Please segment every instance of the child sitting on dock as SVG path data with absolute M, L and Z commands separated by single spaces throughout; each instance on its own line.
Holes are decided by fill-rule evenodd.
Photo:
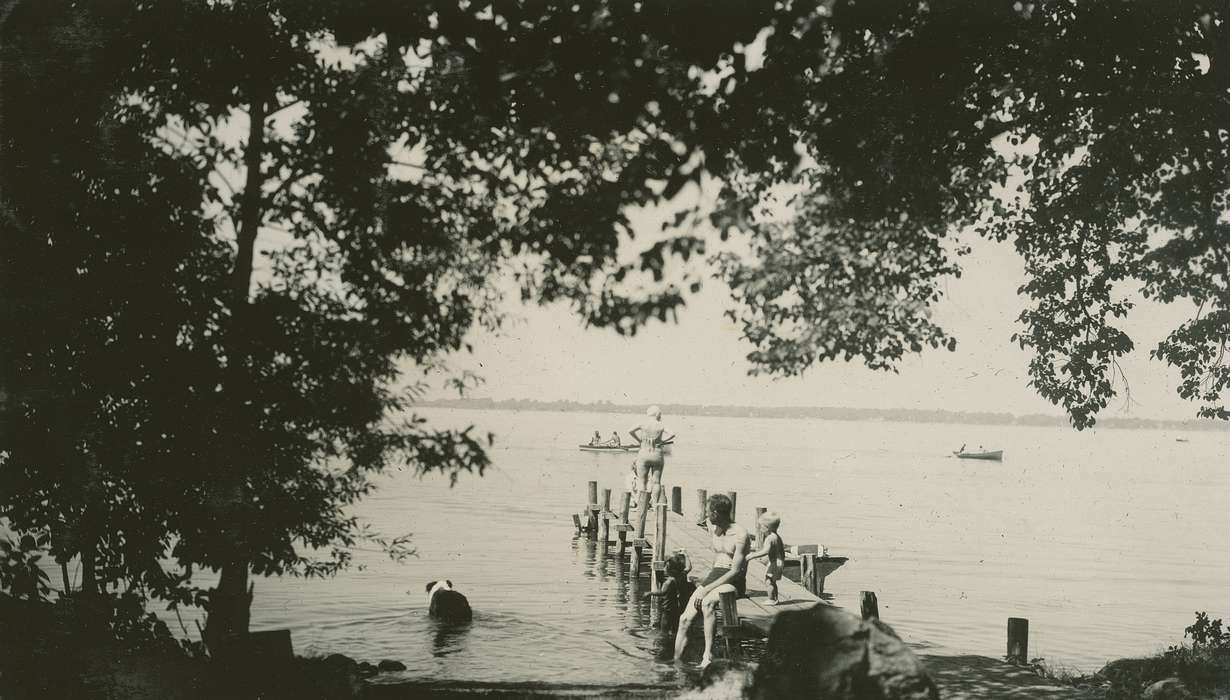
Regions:
M 775 605 L 779 604 L 779 594 L 777 582 L 782 577 L 785 561 L 785 545 L 778 531 L 780 524 L 780 517 L 774 511 L 767 511 L 760 516 L 758 524 L 760 529 L 764 534 L 762 546 L 758 551 L 747 556 L 748 560 L 767 556 L 765 580 L 768 588 L 769 596 L 768 605 Z
M 645 594 L 646 597 L 660 597 L 659 606 L 663 629 L 674 633 L 678 619 L 683 612 L 696 588 L 695 584 L 688 579 L 688 574 L 691 570 L 691 563 L 686 551 L 681 549 L 676 551 L 665 561 L 665 571 L 666 577 L 659 589 Z

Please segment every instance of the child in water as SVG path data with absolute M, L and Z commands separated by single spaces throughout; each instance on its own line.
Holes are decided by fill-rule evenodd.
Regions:
M 665 570 L 666 578 L 659 589 L 645 594 L 645 597 L 660 597 L 659 607 L 663 629 L 673 633 L 679 618 L 688 604 L 696 587 L 687 577 L 692 567 L 685 549 L 674 552 L 665 562 Z
M 776 605 L 780 602 L 777 582 L 782 577 L 785 561 L 785 545 L 778 531 L 780 524 L 780 518 L 774 511 L 767 511 L 761 515 L 758 525 L 764 536 L 762 547 L 758 551 L 747 556 L 748 560 L 767 556 L 765 580 L 769 593 L 768 605 Z

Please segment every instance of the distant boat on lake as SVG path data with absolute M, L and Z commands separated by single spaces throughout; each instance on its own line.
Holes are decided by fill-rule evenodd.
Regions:
M 961 459 L 973 459 L 995 461 L 1002 461 L 1003 450 L 983 451 L 966 451 L 964 447 L 960 450 L 953 452 L 954 456 Z
M 619 453 L 634 452 L 638 451 L 640 447 L 640 443 L 636 442 L 616 445 L 610 444 L 581 444 L 577 446 L 581 451 Z M 669 454 L 671 446 L 673 446 L 674 439 L 661 443 L 663 451 Z
M 1189 438 L 1177 437 L 1175 439 L 1176 442 L 1185 443 L 1189 442 Z
M 582 444 L 577 446 L 581 451 L 600 452 L 609 452 L 620 453 L 637 450 L 637 444 L 625 445 L 606 445 L 600 444 L 596 445 L 588 444 Z

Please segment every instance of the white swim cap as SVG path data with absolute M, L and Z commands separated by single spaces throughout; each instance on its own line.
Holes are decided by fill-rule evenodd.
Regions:
M 651 416 L 656 418 L 660 418 L 661 414 L 661 410 L 656 404 L 647 408 L 646 413 L 647 416 Z

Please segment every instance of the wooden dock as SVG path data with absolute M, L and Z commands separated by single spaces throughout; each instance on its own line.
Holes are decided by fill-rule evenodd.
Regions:
M 668 501 L 666 488 L 661 488 L 655 497 L 633 507 L 630 493 L 621 494 L 619 510 L 611 510 L 611 489 L 604 489 L 599 501 L 597 481 L 588 483 L 587 502 L 581 512 L 572 517 L 579 535 L 594 539 L 599 547 L 617 548 L 620 556 L 628 556 L 630 573 L 637 576 L 643 568 L 649 572 L 654 589 L 661 585 L 665 559 L 676 550 L 686 550 L 694 567 L 689 577 L 695 580 L 703 579 L 711 567 L 713 556 L 711 540 L 703 515 L 706 492 L 698 489 L 693 513 L 683 513 L 681 487 L 672 487 Z M 815 544 L 798 547 L 797 555 L 788 557 L 786 577 L 778 581 L 779 604 L 769 605 L 765 579 L 767 563 L 763 557 L 747 562 L 747 596 L 740 598 L 728 597 L 723 606 L 734 605 L 734 610 L 723 613 L 723 635 L 736 638 L 740 633 L 766 636 L 776 615 L 785 611 L 806 609 L 818 604 L 831 604 L 822 598 L 825 577 L 845 563 L 847 558 L 824 556 Z M 759 540 L 754 520 L 748 531 L 752 536 L 754 549 Z M 746 514 L 740 520 L 736 502 L 735 522 L 751 520 Z M 756 508 L 756 517 L 765 509 Z
M 768 596 L 764 579 L 766 571 L 765 558 L 758 558 L 747 563 L 747 596 L 736 600 L 740 625 L 766 636 L 774 616 L 780 612 L 809 608 L 823 601 L 817 596 L 799 584 L 784 577 L 778 583 L 780 604 L 773 606 L 767 604 Z M 668 513 L 667 541 L 668 551 L 676 549 L 687 549 L 695 567 L 705 567 L 692 573 L 699 579 L 703 579 L 712 560 L 711 539 L 707 530 L 678 514 Z

